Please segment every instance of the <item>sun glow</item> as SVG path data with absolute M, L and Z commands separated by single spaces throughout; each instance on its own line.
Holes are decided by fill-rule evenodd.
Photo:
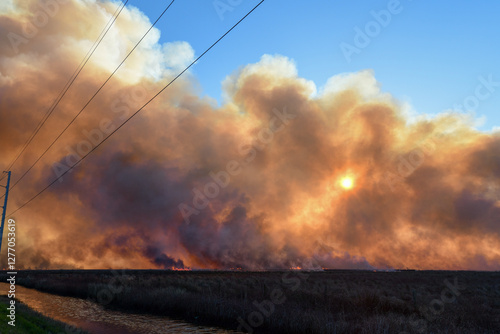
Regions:
M 343 177 L 340 182 L 341 186 L 345 189 L 351 189 L 353 187 L 354 183 L 353 179 L 350 177 Z

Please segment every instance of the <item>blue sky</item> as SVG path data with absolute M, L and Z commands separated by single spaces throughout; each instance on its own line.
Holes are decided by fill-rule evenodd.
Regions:
M 257 62 L 263 54 L 280 54 L 295 60 L 300 76 L 315 82 L 318 88 L 324 85 L 329 77 L 341 73 L 372 69 L 383 90 L 403 101 L 409 102 L 417 113 L 434 114 L 464 105 L 482 119 L 478 129 L 487 131 L 500 125 L 500 73 L 498 62 L 500 51 L 499 37 L 500 27 L 500 2 L 488 1 L 483 2 L 453 1 L 436 2 L 411 0 L 355 1 L 300 1 L 266 0 L 260 7 L 197 64 L 192 71 L 199 80 L 204 93 L 221 101 L 221 82 L 225 77 L 244 65 Z M 202 1 L 177 0 L 157 26 L 161 31 L 161 42 L 186 41 L 191 44 L 197 55 L 201 53 L 253 7 L 259 1 L 239 0 Z M 133 0 L 128 4 L 139 7 L 153 22 L 170 1 L 143 1 Z M 383 25 L 377 22 L 372 12 L 379 13 L 390 13 L 390 20 Z M 340 47 L 348 44 L 358 49 L 347 58 Z M 368 27 L 368 41 L 356 40 L 356 26 L 365 34 Z M 217 5 L 228 10 L 216 10 Z M 494 83 L 485 85 L 486 80 Z

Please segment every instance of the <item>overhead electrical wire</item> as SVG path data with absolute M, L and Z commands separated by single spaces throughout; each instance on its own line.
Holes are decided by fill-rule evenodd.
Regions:
M 62 90 L 37 125 L 27 140 L 18 154 L 9 165 L 6 170 L 10 170 L 33 140 L 57 106 L 74 82 L 89 60 L 118 17 L 129 0 L 127 0 L 117 7 L 117 8 L 108 22 L 96 40 L 72 75 Z M 4 178 L 3 176 L 0 181 Z
M 10 217 L 17 212 L 23 208 L 39 196 L 61 178 L 69 172 L 76 166 L 79 164 L 88 156 L 104 143 L 108 139 L 115 133 L 120 129 L 141 111 L 148 105 L 157 97 L 177 80 L 181 76 L 207 53 L 216 45 L 227 35 L 244 20 L 266 0 L 262 0 L 254 7 L 243 17 L 228 30 L 199 56 L 192 62 L 182 71 L 177 75 L 165 86 L 141 107 L 130 116 L 120 125 L 113 131 L 109 134 L 98 144 L 82 157 L 68 169 L 30 199 L 9 214 L 8 217 Z
M 139 45 L 147 35 L 154 27 L 157 23 L 163 16 L 174 2 L 176 0 L 172 0 L 169 4 L 157 19 L 146 32 L 126 56 L 93 95 L 90 99 L 83 107 L 73 118 L 59 134 L 45 150 L 36 160 L 13 185 L 10 189 L 12 190 L 33 168 L 43 157 L 74 122 L 86 108 L 94 99 L 114 75 L 121 67 L 133 52 Z

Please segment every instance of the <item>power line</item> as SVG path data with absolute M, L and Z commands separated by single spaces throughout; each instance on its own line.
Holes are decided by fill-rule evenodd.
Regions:
M 87 103 L 83 107 L 66 126 L 39 157 L 36 160 L 14 184 L 11 188 L 11 190 L 23 179 L 51 148 L 57 141 L 66 131 L 93 100 L 109 81 L 124 63 L 152 29 L 156 24 L 163 16 L 174 2 L 176 0 L 172 0 L 162 13 L 137 43 L 105 81 L 93 95 Z
M 81 158 L 67 170 L 29 200 L 23 204 L 15 210 L 9 214 L 8 218 L 24 207 L 39 196 L 61 178 L 69 172 L 82 161 L 99 147 L 108 139 L 115 133 L 120 129 L 141 111 L 148 105 L 165 90 L 170 86 L 181 76 L 207 53 L 227 35 L 237 26 L 244 20 L 266 0 L 262 0 L 254 7 L 243 17 L 227 31 L 198 57 L 192 62 L 182 71 L 157 93 L 140 108 L 135 112 L 113 131 L 91 150 Z
M 23 147 L 16 157 L 10 164 L 7 168 L 7 170 L 10 170 L 33 140 L 57 106 L 85 66 L 93 54 L 124 8 L 129 0 L 124 1 L 126 2 L 122 2 L 121 6 L 117 7 L 113 15 L 108 22 L 102 31 L 77 68 L 70 78 L 61 92 L 49 108 L 46 113 L 39 122 L 30 136 L 23 146 Z

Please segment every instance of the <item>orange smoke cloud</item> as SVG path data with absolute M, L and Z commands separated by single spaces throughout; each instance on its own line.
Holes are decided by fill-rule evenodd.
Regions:
M 227 77 L 223 84 L 226 102 L 219 108 L 210 99 L 197 97 L 195 77 L 186 74 L 70 173 L 13 217 L 17 221 L 19 265 L 25 268 L 235 268 L 252 269 L 318 266 L 332 268 L 500 269 L 500 133 L 478 133 L 465 118 L 452 114 L 417 118 L 408 116 L 403 104 L 381 91 L 371 71 L 333 76 L 319 92 L 314 83 L 299 77 L 294 62 L 285 57 L 264 55 L 259 62 L 247 66 Z M 40 9 L 37 1 L 18 1 L 4 7 L 0 22 L 2 36 L 12 36 L 0 47 L 0 139 L 2 150 L 0 164 L 5 170 L 116 9 L 116 4 L 108 2 L 53 1 L 59 5 L 31 38 L 22 34 Z M 186 42 L 158 45 L 159 31 L 152 32 L 62 138 L 11 193 L 8 212 L 15 209 L 57 177 L 148 100 L 193 59 L 194 52 Z M 126 8 L 104 41 L 27 151 L 12 169 L 15 182 L 92 95 L 151 24 L 137 9 Z M 67 19 L 78 12 L 79 19 Z

